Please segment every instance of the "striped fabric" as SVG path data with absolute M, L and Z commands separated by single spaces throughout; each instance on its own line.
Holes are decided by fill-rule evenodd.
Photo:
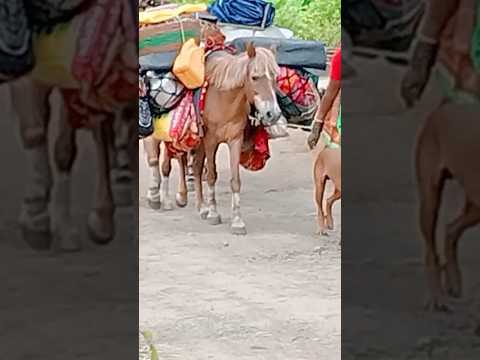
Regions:
M 188 19 L 182 19 L 180 25 L 180 21 L 175 21 L 148 26 L 143 27 L 139 29 L 139 50 L 140 56 L 157 53 L 179 51 L 184 41 L 193 38 L 200 39 L 201 33 L 201 25 L 198 20 Z

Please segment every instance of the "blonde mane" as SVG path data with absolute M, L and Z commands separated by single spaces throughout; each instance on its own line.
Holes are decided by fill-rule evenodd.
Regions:
M 264 48 L 256 48 L 256 56 L 250 59 L 246 52 L 236 55 L 225 53 L 220 56 L 213 56 L 206 62 L 206 76 L 209 84 L 214 86 L 220 90 L 231 90 L 243 87 L 248 79 L 249 75 L 258 77 L 267 76 L 267 79 L 274 80 L 279 72 L 279 67 L 272 51 Z

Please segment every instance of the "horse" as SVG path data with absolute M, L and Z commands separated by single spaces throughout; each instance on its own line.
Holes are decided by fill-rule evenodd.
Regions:
M 257 48 L 252 44 L 248 44 L 246 51 L 236 55 L 231 54 L 225 51 L 218 51 L 209 56 L 206 61 L 206 78 L 209 85 L 206 94 L 203 118 L 204 128 L 204 135 L 199 147 L 195 150 L 195 154 L 193 167 L 196 198 L 196 208 L 201 218 L 206 220 L 213 225 L 221 224 L 221 217 L 217 210 L 215 186 L 217 180 L 216 159 L 217 151 L 221 143 L 225 143 L 229 146 L 230 161 L 232 201 L 232 217 L 231 230 L 233 234 L 242 235 L 247 233 L 245 224 L 240 213 L 240 193 L 241 189 L 240 170 L 240 157 L 244 140 L 244 133 L 252 106 L 256 108 L 258 119 L 265 125 L 274 124 L 281 116 L 281 111 L 276 99 L 275 90 L 276 78 L 279 72 L 279 67 L 275 58 L 275 49 Z M 202 186 L 202 177 L 205 160 L 207 169 L 207 205 L 205 205 Z
M 314 193 L 315 204 L 317 209 L 318 234 L 324 235 L 328 235 L 327 228 L 332 231 L 334 228 L 334 222 L 332 214 L 332 208 L 334 203 L 341 198 L 341 148 L 326 148 L 316 153 L 313 174 L 315 188 Z M 326 183 L 330 179 L 334 185 L 334 192 L 326 201 L 326 216 L 323 207 L 323 201 Z
M 42 63 L 40 60 L 32 72 L 10 83 L 13 107 L 19 118 L 22 143 L 26 151 L 31 174 L 29 178 L 20 216 L 20 224 L 23 237 L 31 247 L 37 250 L 47 250 L 54 246 L 63 251 L 74 251 L 82 249 L 78 232 L 73 225 L 70 212 L 71 171 L 77 152 L 76 139 L 76 130 L 70 123 L 72 112 L 67 112 L 66 106 L 61 106 L 58 135 L 54 145 L 54 158 L 58 173 L 53 187 L 52 173 L 50 166 L 48 146 L 49 141 L 48 128 L 51 109 L 49 101 L 54 89 L 65 90 L 85 95 L 85 86 L 90 87 L 100 86 L 95 78 L 85 82 L 77 88 L 72 88 L 71 83 L 66 84 L 48 80 L 37 75 L 42 73 Z M 100 108 L 96 109 L 95 104 L 89 103 L 89 110 L 84 115 L 91 124 L 97 157 L 97 174 L 93 208 L 88 217 L 88 232 L 93 241 L 99 244 L 109 243 L 114 238 L 114 205 L 110 177 L 109 145 L 114 145 L 123 149 L 117 159 L 124 171 L 118 175 L 124 181 L 126 172 L 134 170 L 132 153 L 136 152 L 136 144 L 132 141 L 134 125 L 131 119 L 137 108 L 136 94 L 133 90 L 132 94 L 124 94 L 120 101 L 107 93 L 103 94 L 105 102 Z M 125 70 L 125 74 L 136 74 L 132 59 L 127 57 L 122 44 L 117 42 L 109 48 L 109 65 Z M 112 126 L 118 130 L 125 129 L 118 139 L 112 139 Z M 89 7 L 71 19 L 72 23 L 79 16 L 88 16 Z M 49 205 L 53 188 L 53 216 L 50 216 Z M 129 10 L 128 4 L 125 0 L 121 5 L 124 12 Z M 89 68 L 92 73 L 107 69 Z M 114 22 L 123 18 L 117 14 Z M 115 36 L 119 41 L 120 35 L 115 32 Z M 53 235 L 50 223 L 53 219 Z M 64 101 L 66 95 L 62 92 Z M 80 106 L 88 105 L 82 102 Z M 91 3 L 92 8 L 97 5 Z M 90 27 L 96 24 L 89 23 Z

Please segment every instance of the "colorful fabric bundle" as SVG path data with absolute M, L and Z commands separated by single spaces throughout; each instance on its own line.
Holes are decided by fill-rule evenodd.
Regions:
M 158 140 L 165 141 L 170 156 L 175 156 L 193 149 L 197 147 L 200 143 L 201 137 L 201 124 L 199 116 L 195 108 L 193 91 L 188 91 L 177 106 L 170 112 L 161 116 L 156 116 L 154 122 L 154 137 Z
M 241 166 L 250 171 L 258 171 L 264 168 L 270 156 L 269 147 L 269 135 L 263 126 L 254 127 L 248 124 L 245 130 L 244 142 L 240 158 L 240 162 Z
M 136 51 L 136 29 L 133 18 L 130 0 L 96 0 L 86 12 L 72 20 L 70 26 L 77 27 L 77 31 L 72 33 L 72 38 L 63 37 L 64 41 L 71 40 L 75 45 L 67 56 L 63 58 L 66 72 L 70 72 L 76 86 L 62 91 L 71 112 L 72 125 L 79 127 L 88 127 L 95 126 L 102 117 L 96 116 L 86 116 L 110 112 L 129 101 L 135 101 L 137 97 L 138 65 Z M 66 45 L 62 43 L 59 47 Z
M 296 70 L 286 67 L 280 67 L 280 73 L 277 78 L 277 88 L 276 93 L 278 102 L 283 114 L 289 122 L 296 123 L 300 123 L 311 122 L 314 116 L 318 106 L 319 94 L 314 82 L 307 76 Z

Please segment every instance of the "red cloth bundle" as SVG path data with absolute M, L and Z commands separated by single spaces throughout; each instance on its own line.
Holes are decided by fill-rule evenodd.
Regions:
M 312 83 L 305 77 L 295 70 L 287 67 L 280 67 L 280 73 L 277 77 L 277 84 L 281 92 L 287 96 L 296 104 L 304 106 L 309 106 L 316 102 L 316 98 L 314 89 L 312 89 Z
M 250 171 L 257 171 L 264 168 L 268 159 L 270 158 L 269 145 L 269 135 L 263 126 L 255 127 L 247 126 L 245 136 L 244 147 L 241 153 L 240 162 L 241 166 Z

